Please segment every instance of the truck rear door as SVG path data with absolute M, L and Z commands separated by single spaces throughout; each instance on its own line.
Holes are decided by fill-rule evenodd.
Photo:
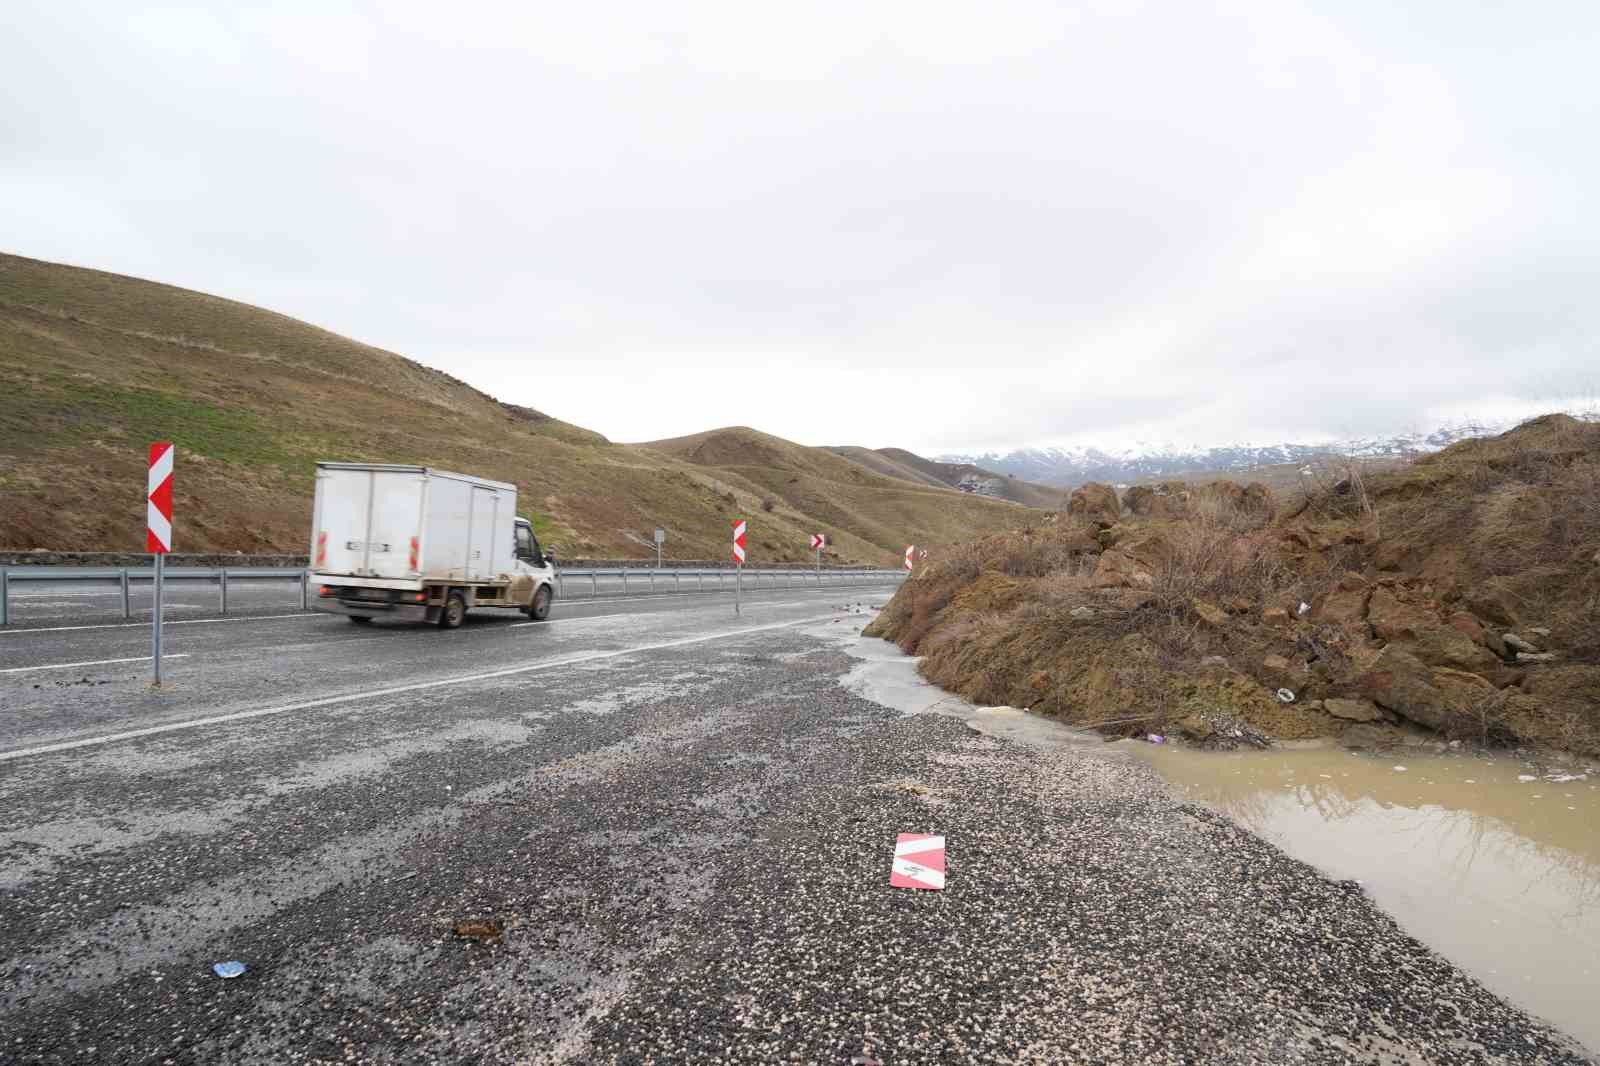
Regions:
M 373 470 L 354 468 L 322 468 L 318 472 L 313 540 L 313 569 L 321 573 L 403 579 L 415 575 L 415 539 L 420 533 L 424 479 L 418 472 Z

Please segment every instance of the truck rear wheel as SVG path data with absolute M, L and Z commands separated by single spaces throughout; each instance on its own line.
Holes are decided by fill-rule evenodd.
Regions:
M 536 590 L 527 612 L 531 619 L 537 621 L 548 620 L 552 599 L 549 585 L 540 585 Z
M 460 627 L 464 621 L 467 610 L 464 597 L 460 592 L 451 592 L 448 596 L 439 616 L 438 625 L 445 629 L 452 629 Z

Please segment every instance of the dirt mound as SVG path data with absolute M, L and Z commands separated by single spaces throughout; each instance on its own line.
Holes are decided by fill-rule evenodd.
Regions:
M 1129 496 L 1119 516 L 1085 502 L 1041 532 L 995 535 L 950 553 L 903 587 L 870 630 L 924 657 L 922 671 L 932 680 L 977 701 L 1026 707 L 1117 733 L 1166 732 L 1226 715 L 1279 737 L 1352 736 L 1391 722 L 1485 742 L 1523 742 L 1600 754 L 1600 425 L 1554 414 L 1497 437 L 1465 442 L 1400 468 L 1365 475 L 1357 465 L 1281 504 L 1261 486 L 1168 484 Z

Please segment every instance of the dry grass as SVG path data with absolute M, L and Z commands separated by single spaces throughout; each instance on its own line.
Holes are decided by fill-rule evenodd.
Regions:
M 464 471 L 518 484 L 521 506 L 544 541 L 568 556 L 643 557 L 653 554 L 651 530 L 666 527 L 668 557 L 721 559 L 733 517 L 751 517 L 755 561 L 806 561 L 812 532 L 828 534 L 831 560 L 894 565 L 907 542 L 939 544 L 1018 524 L 1027 513 L 1017 506 L 888 478 L 827 452 L 771 438 L 725 437 L 722 467 L 648 448 L 620 445 L 531 409 L 505 404 L 440 372 L 264 309 L 136 279 L 0 255 L 0 387 L 12 400 L 0 406 L 0 549 L 135 550 L 143 545 L 145 448 L 151 440 L 172 439 L 178 444 L 177 544 L 184 551 L 304 552 L 315 460 L 405 461 Z

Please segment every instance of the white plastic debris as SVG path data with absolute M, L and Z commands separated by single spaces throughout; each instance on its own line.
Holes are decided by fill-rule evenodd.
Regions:
M 1153 734 L 1147 734 L 1147 742 L 1154 744 L 1164 744 L 1166 741 L 1165 735 Z
M 1286 688 L 1281 688 L 1276 691 L 1276 696 L 1279 701 L 1286 704 L 1294 702 L 1296 698 L 1294 692 Z
M 1402 765 L 1397 765 L 1392 768 L 1398 772 L 1407 772 L 1407 767 Z
M 1308 602 L 1301 601 L 1296 612 L 1300 616 L 1304 616 L 1311 608 Z
M 228 979 L 236 978 L 244 974 L 248 967 L 242 962 L 234 960 L 215 963 L 212 968 L 214 972 L 219 978 Z
M 1532 782 L 1538 779 L 1535 775 L 1522 774 L 1518 776 L 1518 782 Z

